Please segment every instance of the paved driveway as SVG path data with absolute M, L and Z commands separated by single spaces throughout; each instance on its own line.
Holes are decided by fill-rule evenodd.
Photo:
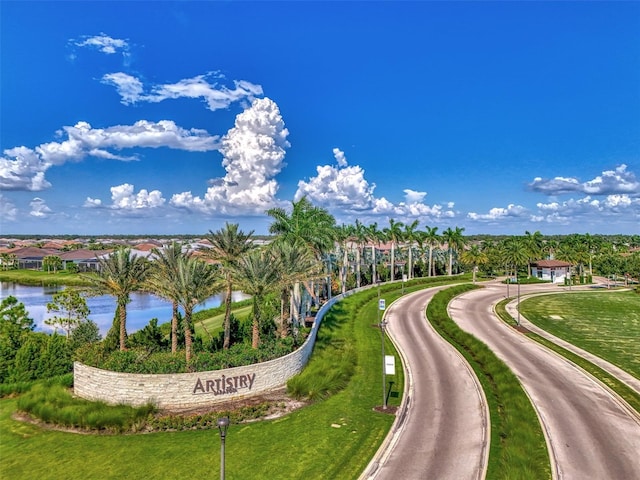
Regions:
M 497 319 L 492 312 L 491 305 L 504 298 L 506 293 L 504 284 L 489 284 L 486 288 L 469 292 L 455 299 L 450 305 L 450 315 L 459 326 L 484 342 L 514 371 L 532 400 L 543 423 L 551 453 L 555 479 L 586 479 L 626 480 L 640 479 L 640 418 L 598 381 L 561 357 L 532 341 Z M 522 293 L 544 289 L 549 287 L 522 286 Z
M 425 318 L 426 304 L 441 287 L 411 294 L 394 303 L 387 311 L 388 331 L 395 344 L 402 353 L 407 370 L 406 381 L 409 391 L 404 393 L 409 403 L 406 414 L 399 413 L 400 424 L 391 434 L 374 462 L 361 478 L 374 478 L 378 480 L 421 480 L 425 479 L 450 480 L 480 479 L 484 477 L 488 444 L 487 418 L 488 414 L 481 388 L 466 361 L 446 342 L 435 332 Z

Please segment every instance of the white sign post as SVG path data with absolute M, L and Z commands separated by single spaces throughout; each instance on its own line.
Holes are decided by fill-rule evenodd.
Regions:
M 380 311 L 384 311 L 386 307 L 386 304 L 385 299 L 379 299 L 379 309 Z
M 385 358 L 385 371 L 386 375 L 395 375 L 395 356 L 391 355 L 386 355 Z

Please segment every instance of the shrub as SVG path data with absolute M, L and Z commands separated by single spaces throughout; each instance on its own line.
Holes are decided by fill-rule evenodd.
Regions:
M 30 390 L 19 397 L 17 403 L 18 410 L 25 412 L 48 423 L 78 428 L 119 432 L 127 431 L 139 426 L 141 419 L 145 419 L 156 411 L 155 407 L 149 404 L 138 408 L 121 405 L 112 406 L 101 402 L 95 402 L 74 398 L 68 389 L 59 383 L 52 384 L 43 382 L 33 386 Z

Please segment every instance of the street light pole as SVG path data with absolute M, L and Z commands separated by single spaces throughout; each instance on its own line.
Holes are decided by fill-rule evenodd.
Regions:
M 225 442 L 227 430 L 230 422 L 228 417 L 222 417 L 217 420 L 217 425 L 219 429 L 221 441 L 221 446 L 220 469 L 220 479 L 225 480 Z
M 385 328 L 386 322 L 383 320 L 380 324 L 382 343 L 382 380 L 383 392 L 382 390 L 383 396 L 383 410 L 387 408 L 386 387 L 386 383 L 385 360 Z
M 520 286 L 519 279 L 516 271 L 517 289 L 517 325 L 520 326 Z

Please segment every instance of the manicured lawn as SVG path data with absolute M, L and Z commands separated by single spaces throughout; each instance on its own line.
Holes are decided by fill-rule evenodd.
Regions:
M 337 304 L 323 322 L 321 335 L 332 335 L 332 341 L 352 343 L 356 349 L 358 361 L 356 372 L 345 390 L 329 398 L 276 420 L 230 426 L 227 438 L 227 479 L 292 479 L 357 478 L 376 451 L 394 420 L 394 416 L 376 413 L 373 408 L 381 403 L 381 384 L 380 331 L 372 326 L 376 320 L 377 292 L 363 292 Z M 171 479 L 217 478 L 219 469 L 219 454 L 220 442 L 217 430 L 131 435 L 83 435 L 46 430 L 13 420 L 11 416 L 15 409 L 15 399 L 1 399 L 0 404 L 0 478 L 23 479 Z M 389 405 L 398 405 L 403 387 L 402 371 L 398 369 Z M 400 294 L 396 291 L 383 294 L 389 303 Z M 387 355 L 393 351 L 391 343 L 386 343 Z
M 206 332 L 208 332 L 212 335 L 216 335 L 218 331 L 221 331 L 223 327 L 224 316 L 224 312 L 212 316 L 202 320 L 198 320 L 194 325 L 196 333 L 206 337 Z M 250 316 L 252 308 L 251 306 L 246 306 L 233 309 L 233 314 L 238 320 L 242 321 Z
M 521 302 L 521 312 L 528 319 L 548 332 L 605 359 L 630 373 L 640 379 L 640 295 L 634 292 L 623 291 L 621 292 L 580 292 L 539 296 L 529 298 Z
M 34 270 L 20 269 L 16 270 L 0 271 L 0 281 L 17 283 L 25 285 L 58 285 L 81 286 L 87 286 L 89 283 L 78 274 L 70 273 L 66 271 L 59 271 L 55 273 Z

